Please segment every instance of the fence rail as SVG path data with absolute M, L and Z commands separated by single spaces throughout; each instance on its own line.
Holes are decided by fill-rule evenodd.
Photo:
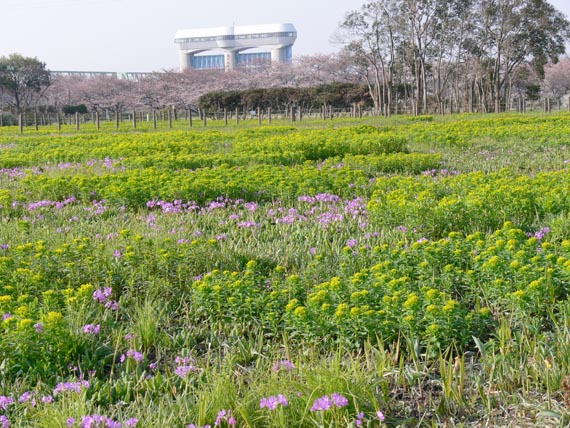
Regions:
M 382 116 L 381 112 L 355 105 L 349 109 L 335 108 L 328 106 L 317 109 L 307 109 L 296 106 L 286 110 L 261 109 L 249 110 L 244 109 L 209 111 L 170 108 L 158 110 L 126 111 L 118 113 L 108 111 L 69 115 L 58 113 L 25 113 L 17 115 L 7 112 L 0 112 L 0 126 L 19 126 L 21 132 L 30 128 L 37 130 L 41 127 L 48 126 L 73 126 L 80 131 L 82 124 L 95 124 L 98 129 L 102 123 L 114 123 L 117 129 L 130 127 L 136 129 L 138 125 L 145 123 L 150 124 L 154 129 L 167 127 L 171 128 L 183 121 L 187 123 L 188 127 L 199 126 L 208 126 L 208 122 L 213 121 L 217 124 L 229 125 L 235 123 L 256 121 L 260 124 L 271 124 L 273 120 L 297 122 L 307 119 L 333 120 L 337 118 L 358 118 L 376 116 Z M 501 112 L 517 112 L 521 113 L 536 112 L 553 113 L 563 111 L 570 111 L 570 103 L 547 99 L 532 101 L 517 99 L 501 106 Z M 424 114 L 437 115 L 445 115 L 455 113 L 469 113 L 465 109 L 455 111 L 447 105 L 436 109 L 432 109 Z M 398 106 L 397 112 L 391 112 L 400 115 L 413 115 L 413 106 Z M 495 109 L 485 108 L 479 105 L 472 108 L 470 113 L 492 113 Z

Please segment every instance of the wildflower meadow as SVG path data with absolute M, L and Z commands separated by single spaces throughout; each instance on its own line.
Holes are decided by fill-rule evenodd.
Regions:
M 259 428 L 568 426 L 570 415 L 570 113 L 547 115 L 469 115 L 316 120 L 260 126 L 246 122 L 231 127 L 216 123 L 188 130 L 176 123 L 173 130 L 94 128 L 50 127 L 19 133 L 16 127 L 0 128 L 0 428 L 249 427 Z

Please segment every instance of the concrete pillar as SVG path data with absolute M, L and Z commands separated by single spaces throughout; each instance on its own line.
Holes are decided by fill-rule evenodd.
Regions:
M 192 59 L 194 55 L 193 53 L 183 52 L 185 51 L 179 51 L 179 58 L 180 70 L 183 71 L 183 70 L 193 68 L 192 65 Z
M 237 57 L 238 51 L 232 51 L 226 50 L 224 54 L 224 58 L 225 60 L 224 62 L 225 70 L 228 71 L 236 69 L 237 65 Z
M 281 63 L 286 61 L 286 49 L 287 48 L 283 47 L 282 48 L 278 48 L 274 49 L 271 50 L 271 62 L 274 63 Z

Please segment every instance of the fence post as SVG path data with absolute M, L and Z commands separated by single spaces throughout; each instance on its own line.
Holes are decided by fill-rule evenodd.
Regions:
M 207 125 L 207 118 L 206 111 L 204 110 L 202 110 L 203 120 L 203 126 L 206 127 Z
M 551 99 L 549 96 L 547 99 L 547 103 L 548 113 L 551 113 Z
M 23 133 L 23 117 L 22 113 L 19 113 L 18 118 L 19 128 L 19 132 L 22 133 Z
M 133 110 L 133 129 L 136 129 L 137 127 L 137 112 Z
M 224 121 L 226 127 L 228 124 L 228 119 L 227 108 L 224 107 L 223 113 L 224 115 Z
M 190 108 L 188 108 L 188 116 L 189 126 L 191 129 L 193 125 L 192 120 L 192 109 Z
M 77 132 L 80 129 L 79 114 L 76 110 L 75 115 L 75 125 Z
M 235 113 L 236 117 L 236 125 L 239 124 L 239 108 L 236 107 Z
M 267 111 L 268 117 L 268 123 L 271 124 L 272 122 L 271 106 L 270 108 L 269 106 Z
M 259 125 L 263 124 L 262 123 L 262 118 L 261 111 L 260 107 L 257 107 L 258 124 Z
M 36 131 L 38 131 L 38 122 L 37 113 L 38 112 L 34 111 L 34 126 Z
M 295 107 L 293 106 L 291 106 L 291 122 L 295 122 L 296 121 L 295 112 Z
M 173 111 L 172 109 L 168 109 L 168 116 L 169 128 L 172 129 L 172 121 Z

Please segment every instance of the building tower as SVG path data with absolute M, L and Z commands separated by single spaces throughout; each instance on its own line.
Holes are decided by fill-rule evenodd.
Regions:
M 190 69 L 224 69 L 228 71 L 240 67 L 255 67 L 261 64 L 292 62 L 292 46 L 296 39 L 297 33 L 293 24 L 285 23 L 283 24 L 274 24 L 247 26 L 238 26 L 177 30 L 174 42 L 178 45 L 180 70 Z M 221 51 L 223 54 L 201 54 L 209 51 Z M 262 49 L 260 52 L 242 52 L 254 48 Z

